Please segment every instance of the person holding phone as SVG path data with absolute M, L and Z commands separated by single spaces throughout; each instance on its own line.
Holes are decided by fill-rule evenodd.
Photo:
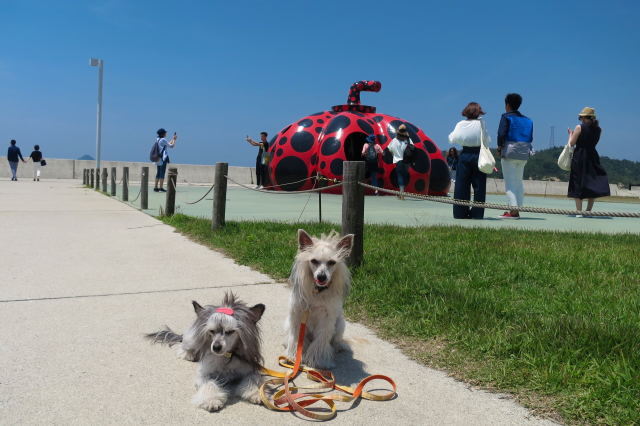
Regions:
M 266 166 L 263 161 L 263 155 L 267 152 L 269 144 L 267 140 L 268 134 L 264 131 L 260 133 L 260 142 L 254 140 L 248 136 L 246 136 L 246 141 L 254 146 L 258 146 L 259 148 L 258 154 L 256 160 L 256 188 L 260 188 L 264 186 L 266 182 Z
M 154 190 L 154 192 L 166 192 L 163 186 L 167 165 L 170 161 L 167 151 L 168 148 L 174 148 L 177 138 L 177 133 L 174 132 L 173 137 L 168 142 L 165 137 L 167 133 L 165 129 L 161 128 L 157 132 L 157 138 L 156 142 L 158 145 L 160 153 L 160 160 L 156 163 L 157 169 Z

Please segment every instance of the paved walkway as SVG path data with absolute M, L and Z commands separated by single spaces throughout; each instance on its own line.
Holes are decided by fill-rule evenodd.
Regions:
M 0 293 L 0 414 L 1 424 L 192 424 L 216 422 L 224 424 L 302 424 L 304 420 L 239 401 L 212 415 L 191 405 L 195 364 L 176 359 L 171 349 L 149 345 L 141 336 L 166 324 L 180 331 L 192 321 L 191 300 L 216 304 L 229 288 L 249 303 L 265 302 L 267 308 L 262 324 L 265 359 L 272 368 L 281 350 L 282 326 L 286 310 L 287 289 L 281 284 L 185 238 L 157 220 L 122 203 L 82 187 L 78 181 L 0 181 L 0 244 L 3 248 Z M 536 418 L 505 396 L 474 390 L 440 372 L 419 366 L 361 325 L 348 324 L 346 334 L 354 349 L 354 359 L 342 357 L 342 367 L 336 371 L 339 382 L 351 383 L 372 372 L 394 376 L 399 386 L 399 398 L 388 402 L 362 401 L 356 408 L 339 412 L 334 424 L 512 424 L 551 424 Z

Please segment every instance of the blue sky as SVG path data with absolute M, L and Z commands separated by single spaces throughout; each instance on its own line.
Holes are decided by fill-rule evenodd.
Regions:
M 381 93 L 362 93 L 362 103 L 376 106 L 379 112 L 407 119 L 422 128 L 443 150 L 448 147 L 447 137 L 468 101 L 479 101 L 487 113 L 486 121 L 494 136 L 507 92 L 516 91 L 525 97 L 521 111 L 535 120 L 535 148 L 548 148 L 551 125 L 555 126 L 555 146 L 566 143 L 566 128 L 577 125 L 577 114 L 584 105 L 596 107 L 604 131 L 599 147 L 601 155 L 640 161 L 640 140 L 637 129 L 637 107 L 640 91 L 637 74 L 640 67 L 639 1 L 398 1 L 392 2 L 320 1 L 63 1 L 0 0 L 0 140 L 16 139 L 25 152 L 38 142 L 49 158 L 75 158 L 87 153 L 95 156 L 97 69 L 88 65 L 91 56 L 105 59 L 102 159 L 146 161 L 157 127 L 178 132 L 180 138 L 171 158 L 174 162 L 205 164 L 226 161 L 233 165 L 253 165 L 257 151 L 243 140 L 247 134 L 257 138 L 261 129 L 273 134 L 301 117 L 345 102 L 349 86 L 356 80 L 373 79 L 382 81 Z

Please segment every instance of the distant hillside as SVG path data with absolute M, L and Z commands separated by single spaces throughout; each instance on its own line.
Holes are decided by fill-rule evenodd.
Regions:
M 91 155 L 86 154 L 78 158 L 78 160 L 89 160 L 93 161 L 96 159 L 91 156 Z
M 559 147 L 537 151 L 534 156 L 530 158 L 525 167 L 524 174 L 524 179 L 563 181 L 568 181 L 569 177 L 569 172 L 561 170 L 557 165 L 557 160 L 563 148 Z M 622 184 L 626 186 L 630 184 L 640 184 L 640 162 L 612 159 L 608 157 L 601 156 L 601 164 L 607 172 L 610 184 Z M 490 176 L 502 179 L 502 173 L 499 159 L 497 159 L 497 167 L 500 171 Z M 495 150 L 491 150 L 496 158 Z M 446 156 L 446 151 L 442 154 Z

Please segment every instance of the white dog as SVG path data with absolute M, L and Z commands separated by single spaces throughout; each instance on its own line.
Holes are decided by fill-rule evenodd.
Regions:
M 303 353 L 303 361 L 306 365 L 317 368 L 334 368 L 334 353 L 350 348 L 343 339 L 345 324 L 343 313 L 343 304 L 350 290 L 351 275 L 344 261 L 351 251 L 353 244 L 354 234 L 349 234 L 340 239 L 338 233 L 333 231 L 327 236 L 322 235 L 320 239 L 312 237 L 300 228 L 298 234 L 299 249 L 292 268 L 289 283 L 292 288 L 289 301 L 289 313 L 285 325 L 287 332 L 287 354 L 292 360 L 295 356 L 299 330 L 303 313 L 309 310 Z
M 266 308 L 262 303 L 251 307 L 237 299 L 233 293 L 226 293 L 221 306 L 208 305 L 203 307 L 194 301 L 192 303 L 197 316 L 193 324 L 181 335 L 175 333 L 168 327 L 161 331 L 145 335 L 153 342 L 171 346 L 179 344 L 178 353 L 182 359 L 199 362 L 196 384 L 197 392 L 194 396 L 192 402 L 199 407 L 208 411 L 218 411 L 225 405 L 230 395 L 234 394 L 245 400 L 257 404 L 261 402 L 258 391 L 261 380 L 259 371 L 263 362 L 260 349 L 260 331 L 257 324 Z

